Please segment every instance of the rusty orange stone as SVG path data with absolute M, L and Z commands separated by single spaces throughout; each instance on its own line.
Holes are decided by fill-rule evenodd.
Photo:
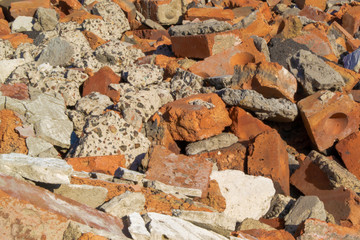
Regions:
M 50 0 L 21 0 L 23 1 L 11 2 L 10 7 L 10 12 L 11 16 L 15 19 L 19 16 L 28 16 L 33 17 L 37 9 L 37 8 L 41 7 L 46 8 L 51 8 Z
M 352 7 L 343 15 L 342 20 L 342 26 L 352 35 L 358 31 L 360 26 L 360 6 L 355 6 L 353 7 Z
M 316 7 L 323 11 L 326 9 L 326 4 L 327 0 L 295 0 L 295 2 L 300 9 L 302 9 L 306 6 L 311 6 Z
M 11 30 L 8 23 L 5 19 L 0 19 L 0 35 L 7 35 L 11 33 Z
M 59 0 L 58 8 L 65 14 L 67 15 L 69 14 L 74 10 L 80 10 L 82 7 L 81 3 L 79 1 L 75 0 Z
M 101 236 L 93 234 L 95 233 L 90 232 L 88 233 L 84 233 L 76 240 L 108 240 L 108 238 Z
M 2 8 L 0 8 L 0 19 L 5 19 L 5 18 Z
M 67 158 L 66 160 L 68 164 L 72 165 L 74 170 L 76 171 L 95 172 L 107 174 L 112 175 L 114 175 L 115 171 L 120 167 L 126 167 L 125 165 L 126 161 L 125 157 L 122 155 L 110 155 L 108 156 L 91 156 L 87 157 L 71 158 Z
M 211 173 L 212 169 L 212 163 L 204 159 L 195 156 L 177 155 L 162 146 L 157 145 L 154 148 L 149 158 L 148 168 L 146 174 L 146 178 L 150 180 L 156 180 L 166 184 L 179 187 L 188 188 L 198 189 L 202 191 L 202 197 L 205 197 L 207 195 L 210 178 L 209 177 Z
M 313 143 L 318 149 L 320 151 L 327 149 L 333 145 L 335 141 L 343 139 L 352 133 L 358 130 L 360 121 L 360 106 L 347 95 L 339 92 L 319 91 L 318 92 L 299 101 L 298 105 L 305 127 L 310 138 Z
M 20 153 L 27 154 L 28 150 L 26 144 L 25 139 L 19 136 L 19 135 L 15 130 L 16 127 L 22 126 L 22 122 L 20 118 L 16 116 L 16 115 L 13 111 L 6 109 L 4 109 L 0 111 L 0 154 L 16 153 Z
M 213 93 L 208 94 L 200 94 L 194 95 L 168 103 L 158 111 L 161 112 L 169 130 L 174 140 L 188 141 L 192 142 L 208 138 L 219 134 L 223 131 L 225 127 L 231 125 L 231 120 L 226 109 L 226 105 L 218 95 Z
M 246 234 L 252 237 L 246 238 L 247 239 L 252 239 L 271 240 L 280 240 L 278 239 L 285 240 L 295 240 L 295 239 L 290 233 L 285 231 L 286 230 L 277 230 L 267 231 L 263 229 L 253 229 L 249 230 L 242 231 L 236 232 L 234 232 L 233 235 L 236 236 L 242 237 L 243 234 Z
M 109 41 L 104 40 L 92 32 L 84 30 L 85 31 L 82 31 L 83 34 L 88 41 L 91 48 L 94 50 L 98 47 L 108 42 Z
M 222 194 L 221 193 L 219 186 L 216 180 L 211 180 L 209 184 L 208 193 L 206 197 L 204 198 L 194 198 L 195 201 L 198 201 L 213 208 L 219 212 L 223 212 L 225 210 L 226 206 L 226 201 Z
M 108 96 L 115 102 L 119 101 L 120 97 L 120 93 L 117 91 L 109 88 L 110 83 L 111 84 L 117 84 L 120 82 L 121 78 L 116 74 L 113 71 L 110 67 L 104 66 L 106 67 L 103 67 L 97 72 L 92 76 L 90 77 L 84 82 L 82 96 L 86 96 L 92 92 L 98 92 L 100 93 Z
M 74 10 L 68 15 L 60 16 L 60 22 L 67 22 L 71 21 L 76 22 L 79 24 L 81 24 L 87 19 L 102 19 L 102 17 L 97 15 L 90 14 L 90 13 L 84 10 Z
M 16 49 L 20 44 L 25 43 L 33 43 L 33 39 L 29 38 L 26 34 L 20 33 L 13 33 L 15 34 L 1 35 L 0 34 L 0 39 L 7 40 L 12 44 L 13 48 L 15 48 Z
M 271 130 L 271 128 L 265 124 L 260 120 L 254 117 L 249 113 L 239 107 L 232 107 L 229 111 L 230 118 L 232 119 L 232 123 L 230 127 L 232 132 L 238 137 L 240 142 L 244 142 L 243 141 L 247 142 L 252 139 L 256 137 L 258 135 L 268 130 Z
M 326 61 L 326 65 L 327 64 L 340 74 L 344 80 L 345 84 L 344 88 L 343 86 L 343 91 L 346 92 L 350 92 L 359 81 L 360 79 L 360 73 L 358 73 L 349 69 L 344 68 L 330 61 Z
M 273 180 L 275 189 L 277 193 L 282 194 L 289 196 L 290 194 L 289 177 L 290 175 L 289 170 L 288 155 L 285 142 L 281 138 L 279 134 L 275 130 L 271 130 L 260 134 L 255 138 L 253 143 L 249 147 L 249 152 L 247 164 L 247 173 L 251 175 L 260 176 L 264 176 L 269 178 Z M 264 147 L 266 146 L 272 146 L 270 147 Z

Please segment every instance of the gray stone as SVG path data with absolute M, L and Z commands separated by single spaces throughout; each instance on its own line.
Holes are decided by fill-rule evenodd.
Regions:
M 239 140 L 238 139 L 234 134 L 230 133 L 221 133 L 221 134 L 209 138 L 204 140 L 198 141 L 193 143 L 189 143 L 186 147 L 186 154 L 189 155 L 193 155 L 204 152 L 208 152 L 216 150 L 222 148 L 228 147 L 237 142 Z
M 54 9 L 40 7 L 40 8 L 37 9 L 34 17 L 36 22 L 35 22 L 34 26 L 34 30 L 39 31 L 49 31 L 54 30 L 58 22 L 59 17 L 57 13 Z
M 0 84 L 5 83 L 6 80 L 10 75 L 17 67 L 22 65 L 26 63 L 25 60 L 25 59 L 20 58 L 20 59 L 2 60 L 0 62 Z
M 350 53 L 343 58 L 344 66 L 346 68 L 355 71 L 355 72 L 359 72 L 360 68 L 360 50 L 358 49 L 351 53 Z
M 150 212 L 145 215 L 146 220 L 145 221 L 147 225 L 151 235 L 151 239 L 158 239 L 181 240 L 185 240 L 189 239 L 196 240 L 200 240 L 204 239 L 211 240 L 226 240 L 227 238 L 223 236 L 213 232 L 204 229 L 184 220 L 166 215 Z
M 120 167 L 115 171 L 114 177 L 119 178 L 131 181 L 135 183 L 139 183 L 144 179 L 145 175 L 141 173 L 124 168 Z
M 330 183 L 334 189 L 339 187 L 343 187 L 352 190 L 357 193 L 360 193 L 360 180 L 346 169 L 340 165 L 340 164 L 313 150 L 309 154 L 307 157 L 311 159 L 311 161 L 321 169 L 321 171 L 325 173 L 328 177 Z
M 219 21 L 212 19 L 208 20 L 207 20 L 200 22 L 192 23 L 181 25 L 177 25 L 170 27 L 168 31 L 169 31 L 170 36 L 178 36 L 195 35 L 206 34 L 231 30 L 232 26 L 228 23 L 224 21 Z
M 83 129 L 86 123 L 86 119 L 85 115 L 81 112 L 76 110 L 67 110 L 66 113 L 70 120 L 72 121 L 73 125 L 73 129 L 75 133 L 78 137 L 82 137 L 81 136 L 83 132 Z
M 14 153 L 9 154 L 0 154 L 0 172 L 12 176 L 20 176 L 33 181 L 46 183 L 53 184 L 66 184 L 70 183 L 70 176 L 73 170 L 71 166 L 67 164 L 65 160 L 54 158 L 35 158 L 22 154 Z
M 36 122 L 35 125 L 36 136 L 41 138 L 56 146 L 58 146 L 66 149 L 70 147 L 71 133 L 72 135 L 73 129 L 73 124 L 69 119 L 61 120 L 54 119 L 48 118 L 42 118 L 42 119 Z
M 28 150 L 28 155 L 32 157 L 42 157 L 55 158 L 59 158 L 59 154 L 56 150 L 53 145 L 46 141 L 38 137 L 27 137 L 26 139 L 26 143 Z
M 54 188 L 54 193 L 58 194 L 76 201 L 91 207 L 95 208 L 101 205 L 105 202 L 107 195 L 108 191 L 106 188 L 98 186 L 83 185 L 67 184 L 62 184 L 59 188 L 55 189 Z
M 145 19 L 142 23 L 151 28 L 151 29 L 162 30 L 166 30 L 162 25 L 150 19 Z
M 213 231 L 227 237 L 229 236 L 231 232 L 235 231 L 235 227 L 237 222 L 236 219 L 226 216 L 222 213 L 212 212 L 196 211 L 192 211 L 178 210 L 174 215 L 182 219 L 190 222 L 202 228 L 209 229 L 207 230 Z
M 123 32 L 130 30 L 130 26 L 128 21 L 123 11 L 118 4 L 115 3 L 109 0 L 104 0 L 94 5 L 92 9 L 93 13 L 102 17 L 104 21 L 108 24 L 111 24 L 112 29 L 116 31 L 116 35 L 111 36 L 120 39 L 122 35 Z M 109 39 L 103 38 L 106 40 L 111 40 Z
M 293 73 L 302 86 L 306 94 L 310 95 L 314 93 L 319 90 L 326 90 L 341 91 L 341 89 L 345 84 L 343 79 L 340 74 L 328 65 L 321 59 L 317 56 L 309 51 L 300 50 L 294 55 L 288 59 L 289 70 Z
M 178 68 L 177 71 L 171 80 L 171 93 L 175 99 L 176 100 L 187 97 L 192 95 L 199 94 L 202 87 L 203 82 L 203 78 L 190 72 L 186 71 L 182 69 Z
M 5 100 L 4 104 L 4 108 L 10 110 L 11 110 L 21 115 L 24 115 L 26 113 L 25 102 L 14 98 L 8 97 L 4 97 L 3 99 Z
M 47 63 L 48 63 L 53 66 L 63 65 L 67 65 L 70 61 L 74 53 L 74 50 L 70 43 L 63 39 L 59 37 L 57 37 L 49 41 L 48 45 L 42 52 L 38 60 L 38 64 Z
M 130 214 L 134 212 L 140 212 L 144 210 L 145 202 L 145 197 L 142 193 L 138 192 L 131 192 L 127 191 L 127 192 L 113 198 L 109 201 L 103 204 L 100 208 L 102 210 L 114 216 L 121 218 Z
M 80 138 L 79 143 L 75 148 L 73 154 L 70 150 L 70 155 L 73 157 L 95 156 L 110 155 L 114 155 L 123 154 L 127 160 L 126 167 L 130 166 L 132 164 L 138 165 L 147 152 L 150 144 L 149 140 L 142 134 L 136 130 L 116 113 L 113 111 L 109 111 L 102 115 L 98 116 L 93 116 L 89 118 L 84 129 L 84 135 Z
M 271 179 L 259 176 L 254 176 L 246 175 L 242 171 L 234 170 L 226 170 L 224 171 L 213 171 L 210 178 L 217 181 L 221 192 L 226 201 L 226 208 L 224 212 L 225 216 L 235 219 L 240 222 L 247 218 L 252 218 L 256 220 L 265 215 L 269 208 L 272 198 L 275 193 L 274 185 Z
M 144 186 L 155 189 L 159 190 L 168 194 L 171 194 L 179 198 L 196 197 L 201 197 L 202 195 L 202 191 L 199 189 L 190 188 L 186 188 L 175 186 L 165 184 L 159 181 L 150 181 L 146 179 L 144 179 Z
M 28 16 L 18 16 L 12 23 L 11 27 L 12 33 L 22 32 L 27 31 L 32 31 L 33 23 L 33 18 Z
M 250 218 L 246 218 L 245 220 L 240 223 L 240 224 L 236 229 L 236 231 L 243 231 L 255 229 L 262 229 L 268 231 L 276 230 L 276 229 L 272 227 L 257 220 L 252 219 Z
M 145 226 L 145 222 L 139 213 L 135 212 L 129 215 L 127 219 L 129 225 L 128 230 L 134 240 L 150 240 L 150 234 L 147 230 Z
M 256 47 L 259 52 L 263 53 L 266 59 L 266 61 L 271 62 L 269 49 L 267 43 L 265 39 L 257 36 L 251 36 L 251 37 L 253 40 Z
M 270 98 L 268 99 L 259 93 L 253 90 L 236 90 L 227 88 L 218 92 L 221 96 L 222 100 L 228 105 L 233 106 L 239 106 L 243 108 L 254 112 L 257 117 L 262 120 L 267 120 L 281 122 L 291 122 L 295 119 L 298 114 L 298 110 L 296 104 L 286 99 L 280 99 Z
M 269 210 L 264 217 L 269 219 L 278 217 L 280 218 L 284 218 L 289 212 L 295 203 L 295 199 L 291 197 L 279 194 L 276 194 L 271 201 L 271 204 Z
M 108 107 L 114 104 L 113 103 L 109 97 L 105 95 L 103 95 L 98 92 L 93 92 L 78 100 L 75 106 L 76 110 L 81 112 L 86 115 L 101 115 L 107 107 Z
M 157 66 L 158 65 L 148 64 L 142 64 L 130 69 L 125 72 L 124 73 L 126 81 L 131 85 L 137 88 L 142 88 L 148 85 L 153 84 L 157 84 L 163 81 L 163 73 L 164 73 L 163 69 Z
M 251 24 L 257 19 L 257 15 L 259 11 L 260 10 L 257 10 L 250 13 L 250 14 L 237 23 L 232 26 L 233 29 L 241 29 L 246 28 Z
M 315 218 L 320 220 L 325 221 L 327 216 L 324 206 L 323 202 L 316 196 L 301 196 L 296 202 L 294 206 L 289 213 L 289 214 L 285 216 L 285 230 L 293 234 L 295 233 L 299 225 L 307 219 L 311 218 Z

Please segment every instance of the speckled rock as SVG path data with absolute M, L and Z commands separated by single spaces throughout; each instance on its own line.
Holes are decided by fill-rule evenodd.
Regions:
M 112 105 L 113 103 L 109 97 L 105 95 L 103 95 L 98 92 L 93 92 L 78 100 L 75 106 L 76 110 L 81 112 L 86 115 L 100 115 L 104 112 L 106 108 Z
M 5 83 L 6 80 L 10 75 L 17 67 L 22 65 L 26 63 L 24 59 L 20 58 L 19 59 L 3 60 L 0 61 L 0 84 L 3 83 Z
M 133 86 L 139 88 L 141 88 L 151 84 L 156 84 L 160 83 L 163 79 L 163 73 L 164 73 L 163 69 L 162 69 L 156 65 L 148 64 L 143 64 L 130 69 L 125 72 L 125 78 L 128 83 Z
M 9 59 L 10 59 L 12 55 L 13 55 L 15 50 L 14 49 L 9 41 L 0 39 L 0 60 Z
M 203 82 L 203 78 L 190 72 L 186 71 L 182 69 L 178 68 L 177 71 L 171 80 L 171 93 L 176 100 L 193 95 L 198 94 L 199 94 L 202 87 Z
M 102 155 L 113 155 L 124 154 L 127 160 L 126 165 L 129 168 L 132 163 L 136 165 L 144 156 L 147 151 L 150 144 L 149 140 L 136 130 L 116 113 L 113 111 L 109 111 L 102 115 L 89 118 L 84 129 L 84 136 L 80 138 L 79 143 L 75 148 L 73 153 L 71 153 L 71 157 L 97 156 Z

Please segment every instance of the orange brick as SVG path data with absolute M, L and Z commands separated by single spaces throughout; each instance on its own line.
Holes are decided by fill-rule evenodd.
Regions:
M 340 141 L 336 144 L 336 149 L 344 163 L 347 169 L 352 173 L 359 179 L 360 179 L 360 154 L 358 150 L 358 148 L 360 145 L 360 134 L 359 132 L 355 132 L 344 139 Z
M 108 42 L 109 41 L 104 40 L 92 32 L 84 30 L 83 32 L 82 32 L 88 41 L 91 48 L 94 50 L 98 47 Z
M 336 140 L 341 140 L 357 130 L 359 128 L 360 118 L 360 107 L 357 103 L 350 99 L 348 95 L 337 92 L 323 91 L 318 91 L 318 92 L 299 101 L 298 106 L 305 126 L 308 134 L 311 140 L 321 152 L 325 150 L 333 145 Z
M 323 11 L 326 9 L 326 4 L 327 0 L 295 0 L 295 2 L 300 9 L 302 9 L 306 6 L 311 6 L 316 7 Z
M 281 138 L 279 134 L 275 130 L 271 130 L 260 134 L 255 138 L 253 143 L 249 147 L 249 152 L 247 164 L 247 173 L 251 175 L 260 176 L 264 176 L 269 178 L 273 180 L 275 189 L 278 194 L 290 195 L 289 176 L 289 168 L 288 155 L 285 142 Z M 270 147 L 265 147 L 263 146 L 272 146 Z
M 268 130 L 271 130 L 271 128 L 265 124 L 260 120 L 254 117 L 249 113 L 239 107 L 232 107 L 229 111 L 230 118 L 232 119 L 232 123 L 230 127 L 231 131 L 238 137 L 240 142 L 247 142 L 252 139 L 256 137 L 258 135 Z
M 79 24 L 82 24 L 84 20 L 89 19 L 102 19 L 102 17 L 97 15 L 93 15 L 88 12 L 84 10 L 74 10 L 68 15 L 64 15 L 62 18 L 61 16 L 59 22 L 67 22 L 71 21 L 76 22 Z
M 333 16 L 332 15 L 322 11 L 320 11 L 316 8 L 313 7 L 309 5 L 307 5 L 299 12 L 299 16 L 304 16 L 315 21 L 319 21 L 328 22 L 332 20 L 333 18 Z
M 5 19 L 5 18 L 2 8 L 0 8 L 0 19 Z
M 342 26 L 352 35 L 353 35 L 359 30 L 360 22 L 360 6 L 355 6 L 351 8 L 343 15 L 342 20 Z
M 326 65 L 327 64 L 340 74 L 343 77 L 345 84 L 344 88 L 343 86 L 343 91 L 347 92 L 351 91 L 356 84 L 357 84 L 360 79 L 360 73 L 355 72 L 349 69 L 344 68 L 332 62 L 328 61 L 326 61 Z
M 242 240 L 243 238 L 245 233 L 246 235 L 250 236 L 246 238 L 245 239 L 252 239 L 271 240 L 280 240 L 278 239 L 285 240 L 295 240 L 295 239 L 290 233 L 285 231 L 286 230 L 275 230 L 267 231 L 263 229 L 250 229 L 252 230 L 248 230 L 236 232 L 232 233 L 233 236 L 237 236 L 241 237 Z
M 221 21 L 231 21 L 235 18 L 234 13 L 231 9 L 208 8 L 190 8 L 186 13 L 184 16 L 185 19 L 193 21 L 197 18 L 201 21 L 207 20 L 210 19 L 215 19 Z
M 0 35 L 7 35 L 11 33 L 11 30 L 7 21 L 3 19 L 0 19 Z
M 81 3 L 77 0 L 60 0 L 58 6 L 58 7 L 63 13 L 67 15 L 71 13 L 74 10 L 80 10 L 82 7 Z
M 234 46 L 239 40 L 237 33 L 237 30 L 233 31 L 234 30 L 217 33 L 205 34 L 198 35 L 176 36 L 171 36 L 172 50 L 177 57 L 183 57 L 204 59 L 205 58 L 214 55 Z

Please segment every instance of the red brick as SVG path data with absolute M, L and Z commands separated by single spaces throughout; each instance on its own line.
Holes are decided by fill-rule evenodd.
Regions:
M 244 142 L 243 141 L 247 142 L 267 130 L 270 130 L 271 128 L 265 124 L 260 120 L 254 117 L 249 113 L 239 107 L 233 107 L 229 110 L 230 118 L 232 119 L 232 123 L 230 127 L 232 132 L 238 137 L 240 142 Z
M 13 48 L 15 48 L 16 49 L 20 44 L 25 43 L 33 43 L 33 39 L 29 38 L 26 34 L 18 33 L 13 33 L 15 34 L 1 35 L 0 34 L 0 39 L 7 40 L 12 44 Z
M 201 94 L 195 95 L 174 101 L 165 105 L 159 110 L 162 114 L 169 130 L 174 140 L 188 141 L 192 142 L 208 138 L 219 134 L 223 131 L 225 127 L 230 125 L 231 123 L 225 104 L 219 96 L 213 93 L 208 94 Z M 198 105 L 191 103 L 194 101 L 199 101 L 204 104 L 208 104 L 209 108 L 202 105 Z
M 107 174 L 112 175 L 114 175 L 115 171 L 120 167 L 126 167 L 125 165 L 126 161 L 125 157 L 122 155 L 111 155 L 107 156 L 91 156 L 87 157 L 71 158 L 66 159 L 67 163 L 73 166 L 73 169 L 76 171 L 95 172 Z
M 344 139 L 340 141 L 336 144 L 336 149 L 337 151 L 340 155 L 347 169 L 352 173 L 359 179 L 360 179 L 360 153 L 358 152 L 358 148 L 360 145 L 360 132 L 355 132 Z
M 150 180 L 157 180 L 166 184 L 179 187 L 187 188 L 200 189 L 202 192 L 202 197 L 206 196 L 208 191 L 209 179 L 212 169 L 212 164 L 211 162 L 201 158 L 193 156 L 189 157 L 185 155 L 177 155 L 162 146 L 155 146 L 150 156 L 148 165 L 148 169 L 146 173 L 146 178 Z
M 328 22 L 332 20 L 333 16 L 325 12 L 321 11 L 320 11 L 316 8 L 313 7 L 309 5 L 307 5 L 299 12 L 299 16 L 304 16 L 315 21 L 317 21 Z
M 10 13 L 11 15 L 14 19 L 19 16 L 28 16 L 33 17 L 35 12 L 36 12 L 37 8 L 41 7 L 46 8 L 51 8 L 50 0 L 22 0 L 24 1 L 12 2 L 11 1 L 10 9 Z
M 360 119 L 360 109 L 358 104 L 352 100 L 348 95 L 337 92 L 321 91 L 305 98 L 298 102 L 298 107 L 307 132 L 311 140 L 320 151 L 327 149 L 333 145 L 336 140 L 340 140 L 346 137 L 352 133 L 358 130 Z
M 13 98 L 21 100 L 24 100 L 29 99 L 28 87 L 26 84 L 22 83 L 16 83 L 14 84 L 0 84 L 0 92 L 1 92 L 3 96 L 7 96 Z
M 239 39 L 237 34 L 238 30 L 231 30 L 218 33 L 202 34 L 198 35 L 176 36 L 171 36 L 172 50 L 177 57 L 183 57 L 204 59 L 205 58 L 214 55 L 234 46 Z
M 221 21 L 230 21 L 234 19 L 234 12 L 230 9 L 209 8 L 190 8 L 183 17 L 186 18 L 184 19 L 193 21 L 197 18 L 201 21 L 207 20 L 210 19 L 215 19 Z
M 228 169 L 239 170 L 244 172 L 245 168 L 244 167 L 247 155 L 247 153 L 246 155 L 247 149 L 243 144 L 239 143 L 235 143 L 229 147 L 216 150 L 210 152 L 206 152 L 195 155 L 205 159 L 211 159 L 212 162 L 216 162 L 219 171 Z
M 295 2 L 300 9 L 302 9 L 306 6 L 309 6 L 316 7 L 323 11 L 326 9 L 326 4 L 327 0 L 295 0 Z
M 293 102 L 294 102 L 294 96 L 297 90 L 297 81 L 295 77 L 286 69 L 277 63 L 275 62 L 262 62 L 258 64 L 251 63 L 237 67 L 235 70 L 233 81 L 231 88 L 238 89 L 251 89 L 256 91 L 260 93 L 267 98 L 285 98 Z
M 2 211 L 1 218 L 5 219 L 0 224 L 0 230 L 4 239 L 12 239 L 11 234 L 15 234 L 19 233 L 24 235 L 24 240 L 30 236 L 32 231 L 39 235 L 33 239 L 56 239 L 60 237 L 54 238 L 53 231 L 49 231 L 59 229 L 61 236 L 68 224 L 64 224 L 65 220 L 72 220 L 96 229 L 107 232 L 119 237 L 125 237 L 122 232 L 124 226 L 121 219 L 112 216 L 72 200 L 52 193 L 44 189 L 8 176 L 0 175 L 0 196 L 1 200 L 0 203 Z M 44 223 L 44 227 L 39 228 L 40 223 Z M 19 236 L 14 236 L 17 238 L 23 238 Z M 13 232 L 14 230 L 19 232 Z
M 285 228 L 285 220 L 282 218 L 274 218 L 268 219 L 264 218 L 260 218 L 259 220 L 260 222 L 268 225 L 278 230 L 280 230 Z
M 7 35 L 11 33 L 11 30 L 8 23 L 5 19 L 0 19 L 0 35 Z
M 117 84 L 119 83 L 121 79 L 118 75 L 114 73 L 110 67 L 106 66 L 102 68 L 92 76 L 90 77 L 84 82 L 82 96 L 86 96 L 92 92 L 98 92 L 100 93 L 108 96 L 115 102 L 119 101 L 120 95 L 121 94 L 117 91 L 109 88 L 110 83 L 111 84 Z
M 307 219 L 301 226 L 300 232 L 301 238 L 308 239 L 357 239 L 360 235 L 360 231 L 359 227 L 353 227 L 351 228 L 347 227 L 343 227 L 335 224 L 329 223 L 316 219 Z
M 215 55 L 209 57 L 192 65 L 189 69 L 193 73 L 203 77 L 212 77 L 226 75 L 233 75 L 235 65 L 244 65 L 250 62 L 254 62 L 257 63 L 266 61 L 265 56 L 257 50 L 254 44 L 253 39 L 250 38 L 245 40 L 240 44 Z
M 269 178 L 273 180 L 275 188 L 277 193 L 282 194 L 289 196 L 290 195 L 289 182 L 289 168 L 288 155 L 285 142 L 281 138 L 279 134 L 275 130 L 265 131 L 267 132 L 262 133 L 255 138 L 253 143 L 249 147 L 249 152 L 247 164 L 247 173 L 251 175 L 260 176 L 264 176 Z M 272 146 L 270 147 L 264 147 L 266 146 Z
M 352 96 L 354 100 L 355 101 L 359 103 L 360 103 L 360 90 L 354 89 L 356 90 L 351 90 L 350 93 Z
M 5 19 L 4 12 L 3 14 L 3 10 L 4 9 L 0 8 L 0 19 Z
M 351 8 L 343 15 L 342 20 L 342 26 L 352 35 L 353 35 L 359 30 L 360 22 L 360 6 L 355 6 Z
M 16 153 L 20 153 L 27 154 L 28 150 L 26 146 L 25 139 L 19 136 L 19 135 L 15 130 L 16 127 L 22 126 L 22 122 L 20 118 L 16 116 L 16 115 L 13 111 L 6 109 L 4 109 L 0 111 L 0 154 Z
M 360 41 L 359 39 L 355 39 L 350 33 L 339 24 L 335 21 L 331 24 L 331 27 L 333 27 L 337 30 L 339 31 L 345 36 L 346 40 L 346 44 L 345 46 L 349 52 L 353 52 L 354 51 L 360 47 Z
M 88 40 L 90 47 L 94 50 L 98 47 L 108 42 L 109 41 L 104 40 L 92 32 L 84 30 L 82 32 L 87 40 Z
M 68 15 L 60 16 L 60 22 L 67 22 L 71 21 L 76 22 L 79 24 L 81 24 L 87 19 L 102 19 L 102 17 L 97 15 L 93 15 L 88 12 L 84 10 L 74 10 Z
M 272 27 L 268 24 L 268 20 L 264 14 L 260 11 L 259 11 L 255 20 L 245 28 L 241 28 L 239 32 L 240 36 L 241 39 L 245 39 L 254 35 L 265 38 L 266 40 L 270 40 L 271 37 L 270 34 L 272 30 Z
M 128 0 L 113 0 L 113 2 L 119 5 L 122 10 L 123 10 L 126 15 L 127 18 L 129 22 L 134 21 L 136 17 L 136 8 L 133 2 L 134 1 Z

